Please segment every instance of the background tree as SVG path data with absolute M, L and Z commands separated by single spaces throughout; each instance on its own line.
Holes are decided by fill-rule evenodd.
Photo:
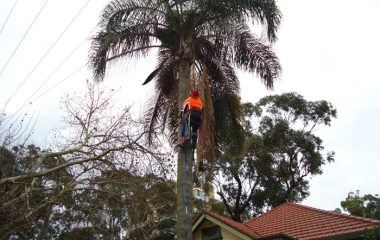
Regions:
M 38 118 L 38 114 L 32 114 L 29 116 L 28 112 L 21 114 L 14 114 L 8 115 L 4 112 L 1 112 L 0 117 L 0 144 L 3 146 L 10 146 L 20 144 L 25 145 L 32 135 L 33 130 Z
M 187 96 L 190 89 L 192 69 L 198 69 L 199 73 L 207 73 L 200 85 L 204 94 L 205 110 L 212 114 L 207 114 L 207 131 L 203 132 L 207 147 L 214 148 L 215 136 L 227 146 L 239 142 L 225 136 L 216 135 L 214 129 L 223 129 L 212 116 L 217 111 L 213 111 L 214 103 L 224 104 L 223 110 L 225 114 L 219 113 L 221 123 L 229 124 L 229 129 L 236 133 L 229 136 L 243 136 L 239 132 L 239 119 L 235 116 L 238 82 L 233 67 L 234 65 L 242 69 L 257 73 L 270 88 L 280 69 L 277 58 L 268 46 L 261 40 L 252 34 L 247 24 L 248 20 L 253 20 L 254 24 L 262 24 L 266 30 L 265 35 L 270 42 L 274 42 L 281 16 L 275 1 L 210 0 L 204 1 L 188 0 L 180 1 L 166 0 L 162 1 L 154 0 L 123 1 L 113 0 L 103 11 L 100 22 L 101 31 L 95 36 L 92 46 L 94 50 L 90 57 L 90 65 L 94 70 L 95 80 L 102 80 L 106 70 L 107 62 L 130 57 L 139 57 L 146 56 L 151 49 L 158 49 L 158 67 L 148 76 L 145 83 L 155 78 L 157 83 L 157 93 L 156 104 L 151 109 L 150 122 L 152 127 L 160 119 L 163 126 L 168 125 L 177 141 L 181 136 L 181 125 L 178 121 L 179 110 L 182 102 Z M 184 162 L 184 159 L 191 159 L 191 153 L 178 147 L 177 193 L 179 193 L 177 201 L 178 231 L 180 239 L 191 239 L 192 175 L 190 170 L 183 176 L 182 172 L 183 164 L 187 164 L 187 169 L 191 169 L 191 161 Z M 185 207 L 183 195 L 187 195 L 190 203 Z
M 245 152 L 242 156 L 228 152 L 224 153 L 218 165 L 218 174 L 222 181 L 217 181 L 218 194 L 222 199 L 231 218 L 238 221 L 258 215 L 267 207 L 274 207 L 286 201 L 300 202 L 307 197 L 309 186 L 308 177 L 322 174 L 322 166 L 328 162 L 333 161 L 334 152 L 328 152 L 324 156 L 323 151 L 322 139 L 314 134 L 316 127 L 320 125 L 330 126 L 331 120 L 336 117 L 336 111 L 331 104 L 326 101 L 305 101 L 302 96 L 295 93 L 287 93 L 280 95 L 275 95 L 262 98 L 259 102 L 254 105 L 250 103 L 244 104 L 246 117 L 244 122 L 247 138 Z M 251 123 L 256 123 L 256 126 Z
M 378 194 L 373 195 L 371 194 L 366 194 L 362 196 L 360 196 L 360 191 L 356 189 L 356 193 L 352 192 L 349 193 L 344 201 L 341 201 L 341 204 L 340 204 L 344 211 L 348 212 L 352 215 L 369 218 L 380 220 L 380 198 Z
M 5 226 L 9 225 L 11 221 L 24 215 L 27 210 L 34 206 L 41 204 L 41 202 L 47 201 L 47 195 L 42 189 L 44 182 L 38 181 L 34 181 L 35 188 L 40 190 L 32 194 L 25 196 L 24 193 L 26 188 L 28 188 L 28 184 L 21 181 L 20 182 L 4 184 L 0 186 L 0 203 L 2 203 L 0 209 L 0 226 Z M 2 146 L 0 152 L 0 163 L 1 167 L 0 176 L 1 179 L 26 172 L 27 169 L 30 169 L 33 155 L 41 149 L 33 145 L 30 145 L 26 147 L 15 147 L 10 150 Z M 49 215 L 51 208 L 47 207 L 36 214 L 30 224 L 20 224 L 13 232 L 13 236 L 17 236 L 18 238 L 25 239 L 32 238 L 37 228 L 41 226 L 41 230 L 45 226 L 44 221 L 45 216 Z M 20 195 L 25 197 L 24 201 L 21 205 L 19 198 Z
M 115 109 L 109 96 L 114 95 L 111 90 L 108 96 L 104 91 L 89 84 L 86 94 L 70 95 L 64 99 L 64 106 L 67 112 L 66 121 L 67 127 L 63 129 L 56 146 L 44 151 L 35 146 L 18 146 L 11 148 L 1 146 L 0 183 L 0 222 L 0 239 L 5 239 L 10 236 L 29 239 L 33 236 L 38 236 L 38 239 L 55 238 L 63 231 L 71 228 L 74 223 L 87 223 L 80 226 L 90 227 L 97 224 L 85 219 L 100 215 L 91 215 L 92 211 L 82 212 L 75 211 L 75 205 L 82 209 L 88 209 L 85 205 L 77 206 L 78 202 L 88 203 L 89 208 L 95 207 L 94 201 L 99 200 L 103 203 L 107 203 L 107 207 L 101 205 L 105 217 L 100 219 L 99 229 L 91 232 L 105 236 L 116 236 L 115 222 L 119 226 L 125 223 L 122 217 L 124 209 L 114 207 L 112 203 L 125 198 L 125 191 L 117 191 L 121 179 L 127 185 L 129 180 L 117 178 L 113 179 L 109 173 L 123 170 L 138 175 L 149 173 L 169 173 L 172 162 L 167 153 L 159 153 L 160 147 L 148 148 L 144 147 L 144 138 L 143 123 L 132 119 L 128 108 Z M 55 225 L 53 219 L 59 220 Z
M 131 194 L 134 201 L 130 201 L 128 205 L 130 219 L 128 223 L 128 239 L 174 239 L 175 235 L 175 229 L 176 219 L 175 215 L 176 207 L 176 203 L 175 182 L 166 180 L 152 175 L 147 175 L 140 179 L 142 180 L 135 186 L 135 190 Z

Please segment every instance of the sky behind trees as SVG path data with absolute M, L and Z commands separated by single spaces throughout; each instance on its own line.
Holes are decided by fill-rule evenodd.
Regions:
M 338 118 L 332 121 L 331 127 L 318 129 L 317 134 L 323 139 L 326 150 L 336 152 L 335 162 L 324 166 L 324 174 L 311 179 L 310 197 L 303 204 L 327 210 L 335 209 L 350 191 L 360 190 L 362 194 L 371 193 L 379 193 L 380 171 L 380 127 L 378 123 L 380 116 L 379 98 L 380 82 L 378 70 L 380 51 L 380 32 L 377 27 L 380 20 L 380 2 L 375 0 L 364 0 L 359 2 L 351 0 L 322 1 L 312 0 L 280 0 L 278 3 L 283 15 L 283 21 L 279 31 L 278 40 L 274 47 L 282 66 L 282 74 L 279 81 L 274 83 L 274 91 L 267 91 L 259 79 L 248 73 L 240 73 L 241 83 L 241 94 L 243 101 L 255 102 L 265 95 L 294 91 L 302 95 L 307 101 L 324 100 L 330 101 L 338 111 Z M 94 1 L 82 0 L 61 1 L 57 0 L 37 0 L 33 1 L 21 0 L 1 0 L 0 8 L 0 106 L 7 114 L 6 121 L 10 122 L 20 114 L 26 113 L 30 116 L 38 117 L 33 141 L 43 148 L 48 147 L 50 130 L 60 124 L 59 98 L 66 92 L 84 87 L 86 78 L 91 80 L 91 74 L 86 65 L 88 60 L 89 36 L 95 29 L 98 17 L 107 0 Z M 143 103 L 149 98 L 150 86 L 140 86 L 155 65 L 155 57 L 143 59 L 139 63 L 118 64 L 110 73 L 103 84 L 114 89 L 121 104 L 132 104 L 136 114 L 142 113 L 144 107 Z

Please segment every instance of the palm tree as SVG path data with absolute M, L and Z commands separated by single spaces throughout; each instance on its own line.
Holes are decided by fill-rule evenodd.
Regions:
M 179 139 L 182 125 L 177 121 L 182 101 L 186 98 L 192 83 L 190 79 L 198 79 L 198 84 L 202 89 L 205 108 L 203 115 L 202 130 L 200 142 L 205 143 L 201 152 L 207 148 L 214 150 L 236 147 L 237 139 L 244 137 L 240 122 L 241 112 L 239 97 L 239 84 L 234 67 L 256 73 L 268 88 L 272 88 L 274 80 L 278 77 L 280 66 L 277 58 L 265 41 L 256 37 L 250 30 L 248 21 L 264 26 L 266 30 L 265 35 L 269 43 L 276 41 L 276 33 L 282 17 L 274 0 L 113 0 L 104 8 L 99 25 L 101 29 L 93 39 L 89 65 L 93 69 L 95 80 L 102 81 L 108 64 L 114 61 L 147 56 L 152 49 L 158 49 L 158 59 L 157 68 L 146 78 L 144 85 L 154 79 L 157 91 L 152 105 L 147 114 L 147 122 L 152 134 L 155 126 L 169 127 L 174 139 Z M 184 167 L 191 169 L 191 161 L 184 161 L 191 158 L 191 152 L 183 148 L 178 148 L 177 200 L 177 239 L 191 239 L 192 176 L 191 171 L 183 172 Z M 214 151 L 208 151 L 209 155 L 213 155 Z

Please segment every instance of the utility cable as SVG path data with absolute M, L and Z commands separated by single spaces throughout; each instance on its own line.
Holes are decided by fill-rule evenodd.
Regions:
M 38 13 L 35 17 L 31 24 L 29 26 L 27 30 L 19 42 L 17 46 L 14 50 L 10 57 L 8 59 L 6 63 L 3 67 L 1 71 L 0 72 L 0 76 L 4 71 L 13 57 L 23 41 L 30 30 L 38 18 L 42 11 L 45 7 L 48 1 L 49 0 L 46 0 L 43 5 L 40 9 Z M 8 101 L 7 102 L 8 104 Z
M 21 39 L 11 55 L 8 59 L 6 63 L 0 72 L 0 78 L 1 76 L 1 75 L 11 60 L 22 43 L 28 33 L 34 24 L 45 7 L 48 1 L 49 0 L 46 0 L 35 17 L 32 22 L 29 26 L 27 30 Z M 2 122 L 6 119 L 3 119 L 6 107 L 11 97 L 10 97 L 4 105 L 0 113 L 1 115 L 0 119 L 1 121 L 0 123 L 4 123 Z M 6 21 L 1 29 L 3 29 L 7 20 Z M 12 8 L 11 12 L 16 4 L 16 2 Z M 7 18 L 10 16 L 10 13 Z M 17 0 L 16 1 L 17 3 Z
M 20 108 L 16 110 L 16 111 L 13 115 L 17 114 L 17 113 L 29 103 L 32 103 L 32 101 L 30 101 L 39 90 L 45 85 L 60 68 L 64 65 L 79 48 L 87 39 L 88 38 L 86 38 L 75 47 L 71 52 L 71 53 L 66 56 L 66 57 L 55 69 L 40 85 L 33 93 L 25 102 Z M 89 35 L 91 35 L 91 33 L 95 30 L 91 30 L 93 31 L 90 31 Z
M 18 91 L 29 78 L 31 75 L 44 59 L 50 52 L 52 49 L 61 38 L 68 29 L 81 13 L 85 7 L 86 7 L 90 0 L 87 0 L 86 2 L 75 16 L 61 33 L 58 37 L 44 54 L 34 67 L 32 69 L 23 81 L 16 89 L 13 93 L 8 99 L 5 104 L 5 105 L 4 109 L 12 98 L 13 98 Z M 45 0 L 47 1 L 49 0 Z M 1 72 L 0 74 L 1 76 Z
M 61 84 L 65 81 L 67 80 L 78 72 L 85 67 L 86 67 L 87 64 L 84 64 L 68 75 L 63 79 L 54 85 L 38 96 L 36 98 L 32 99 L 31 103 L 32 102 L 34 102 L 44 95 L 49 92 L 56 87 Z
M 6 24 L 14 9 L 18 1 L 19 0 L 16 0 L 11 9 L 5 20 L 5 21 L 0 30 L 0 34 L 1 34 Z
M 42 93 L 38 96 L 30 101 L 30 103 L 33 102 L 37 101 L 38 99 L 52 90 L 56 87 L 61 84 L 65 81 L 67 80 L 78 72 L 85 67 L 86 67 L 86 64 L 84 64 L 71 73 L 51 87 L 44 92 Z M 3 122 L 5 125 L 7 121 L 8 122 L 23 108 L 28 104 L 26 103 L 21 107 L 14 113 L 9 116 L 4 118 L 3 121 L 5 122 Z M 19 117 L 15 118 L 18 119 Z

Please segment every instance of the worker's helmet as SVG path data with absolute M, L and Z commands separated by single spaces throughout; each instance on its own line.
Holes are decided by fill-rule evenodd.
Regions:
M 191 96 L 194 97 L 198 97 L 199 95 L 199 89 L 195 87 L 191 89 Z

